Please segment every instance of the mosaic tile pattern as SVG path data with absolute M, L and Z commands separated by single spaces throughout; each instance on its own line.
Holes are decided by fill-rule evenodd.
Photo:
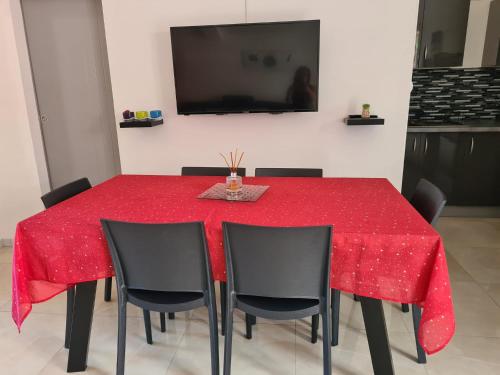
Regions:
M 417 69 L 413 71 L 413 88 L 410 99 L 409 121 L 437 123 L 451 121 L 475 119 L 494 119 L 500 117 L 500 67 L 492 67 L 490 68 L 480 68 L 458 69 L 451 68 Z

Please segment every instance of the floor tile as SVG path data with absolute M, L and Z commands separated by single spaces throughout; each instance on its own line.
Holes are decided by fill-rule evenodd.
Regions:
M 6 263 L 11 264 L 12 262 L 12 248 L 10 247 L 0 247 L 0 264 Z
M 341 325 L 346 326 L 353 329 L 362 330 L 365 328 L 361 309 L 361 303 L 354 301 L 352 294 L 341 293 L 340 312 L 340 321 Z M 405 322 L 408 318 L 408 314 L 402 313 L 400 304 L 389 302 L 384 302 L 383 304 L 385 317 L 388 331 L 391 332 L 408 333 L 408 327 Z M 342 330 L 340 330 L 340 334 L 342 334 Z
M 248 340 L 243 336 L 244 330 L 244 323 L 239 323 L 235 325 L 235 332 L 233 336 L 232 373 L 242 375 L 272 374 L 276 375 L 280 374 L 287 375 L 295 373 L 295 343 L 296 341 L 294 325 L 264 324 L 255 326 L 252 340 Z
M 448 250 L 453 256 L 453 257 L 474 280 L 480 283 L 500 283 L 500 242 L 496 244 L 497 248 L 475 247 L 452 247 Z
M 455 282 L 452 284 L 454 308 L 456 317 L 456 334 L 477 337 L 500 337 L 500 310 L 498 306 L 486 292 L 477 283 L 471 282 Z
M 347 335 L 340 341 L 339 346 L 332 348 L 332 355 L 333 373 L 349 375 L 358 374 L 369 374 L 373 372 L 370 354 L 366 335 L 363 331 L 359 331 L 350 329 Z M 392 352 L 394 367 L 396 374 L 426 374 L 425 366 L 420 365 L 415 361 L 416 351 L 414 344 L 414 338 L 410 335 L 406 333 L 391 333 L 389 338 Z M 296 348 L 296 375 L 322 374 L 323 365 L 322 344 L 321 340 L 315 345 L 305 342 L 301 342 L 297 341 Z
M 147 373 L 165 373 L 172 359 L 180 340 L 184 333 L 183 323 L 176 322 L 176 327 L 168 330 L 165 334 L 153 329 L 154 345 L 148 345 L 145 340 L 143 320 L 139 318 L 129 318 L 127 323 L 126 362 L 125 366 L 127 375 L 141 375 Z M 95 317 L 93 323 L 93 327 L 88 358 L 88 367 L 86 374 L 93 375 L 114 374 L 116 367 L 116 347 L 117 343 L 116 332 L 116 319 L 109 317 Z M 38 375 L 48 375 L 65 374 L 67 359 L 67 350 L 63 349 L 47 362 L 43 370 Z
M 481 284 L 481 286 L 495 302 L 500 308 L 500 283 L 495 283 L 493 284 Z
M 451 282 L 452 281 L 473 281 L 473 279 L 471 275 L 458 263 L 454 257 L 451 252 L 447 251 L 446 257 Z
M 437 224 L 437 230 L 442 235 L 446 247 L 495 247 L 495 244 L 500 244 L 500 228 L 498 223 L 477 218 L 456 218 L 442 217 Z

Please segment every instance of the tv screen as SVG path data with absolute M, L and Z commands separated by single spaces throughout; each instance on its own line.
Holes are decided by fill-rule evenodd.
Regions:
M 318 110 L 319 43 L 320 20 L 304 21 L 181 27 L 171 27 L 171 37 L 177 106 L 178 114 L 215 114 L 249 112 L 305 112 Z

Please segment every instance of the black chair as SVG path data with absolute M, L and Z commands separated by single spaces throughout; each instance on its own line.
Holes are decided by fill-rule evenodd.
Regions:
M 145 310 L 145 317 L 149 315 L 149 311 L 168 312 L 179 312 L 191 310 L 203 306 L 208 308 L 209 320 L 212 375 L 219 375 L 217 315 L 214 289 L 203 223 L 152 224 L 130 223 L 101 220 L 112 258 L 116 276 L 118 296 L 118 330 L 117 375 L 123 375 L 125 362 L 126 328 L 127 301 Z
M 226 167 L 182 167 L 181 174 L 183 176 L 226 176 L 230 175 L 230 170 Z M 237 175 L 242 177 L 246 177 L 246 168 L 237 168 Z
M 315 168 L 255 168 L 255 177 L 323 177 L 323 169 Z M 319 315 L 314 315 L 312 321 L 311 343 L 317 343 L 317 332 L 319 324 Z M 336 291 L 332 291 L 332 306 L 334 306 L 335 298 L 340 298 L 340 295 Z M 255 318 L 251 316 L 246 316 L 246 321 L 250 324 L 255 324 L 256 322 Z M 332 317 L 334 318 L 338 317 L 338 312 L 334 311 Z M 334 340 L 337 336 L 334 331 L 332 334 L 332 340 Z
M 230 172 L 229 168 L 225 167 L 182 167 L 181 174 L 183 176 L 228 176 Z M 222 320 L 221 327 L 221 331 L 224 336 L 225 333 L 225 299 L 224 297 L 226 293 L 225 282 L 219 282 L 220 293 L 221 297 L 221 316 Z M 244 177 L 246 176 L 246 168 L 237 168 L 237 175 Z M 175 315 L 173 313 L 169 315 L 169 319 L 174 319 Z
M 250 315 L 270 319 L 285 320 L 302 318 L 318 314 L 322 315 L 323 331 L 323 348 L 324 374 L 331 374 L 330 321 L 329 316 L 331 247 L 332 243 L 332 226 L 312 227 L 266 227 L 229 223 L 223 223 L 224 243 L 227 273 L 227 294 L 224 375 L 229 375 L 231 370 L 233 315 L 234 309 L 238 309 Z M 246 320 L 247 336 L 251 336 L 251 324 Z
M 42 202 L 45 208 L 48 208 L 88 190 L 92 187 L 88 179 L 89 178 L 81 178 L 55 189 L 41 197 Z M 67 312 L 66 317 L 65 348 L 69 348 L 69 344 L 71 329 L 73 305 L 74 304 L 75 288 L 73 286 L 67 290 Z M 105 300 L 110 302 L 111 296 L 111 288 L 112 278 L 106 278 L 105 283 Z
M 41 197 L 42 201 L 46 209 L 47 208 L 51 207 L 84 191 L 88 190 L 92 187 L 88 179 L 89 178 L 82 178 L 55 189 Z M 67 311 L 66 315 L 65 348 L 69 348 L 69 344 L 70 340 L 75 292 L 75 287 L 72 287 L 67 290 Z M 111 298 L 112 278 L 105 278 L 105 300 L 110 302 Z M 146 334 L 148 343 L 152 345 L 151 336 L 151 325 L 147 323 Z M 161 331 L 165 333 L 165 315 L 160 313 Z
M 323 169 L 303 168 L 255 168 L 255 176 L 258 177 L 323 177 Z
M 426 221 L 433 226 L 435 226 L 442 212 L 447 200 L 445 194 L 436 186 L 427 180 L 425 179 L 420 179 L 417 185 L 415 192 L 409 201 L 411 205 L 415 208 Z M 417 363 L 426 363 L 426 355 L 418 340 L 418 333 L 421 317 L 421 309 L 416 305 L 412 305 L 412 313 L 414 330 L 417 352 Z M 402 312 L 409 312 L 409 304 L 402 304 Z M 358 301 L 357 295 L 353 298 Z
M 87 177 L 79 179 L 64 185 L 42 196 L 41 199 L 46 209 L 50 207 L 74 196 L 92 187 Z M 105 301 L 110 301 L 111 299 L 112 278 L 105 278 L 105 288 L 104 297 Z
M 435 226 L 442 212 L 447 200 L 445 194 L 436 186 L 427 180 L 425 179 L 420 179 L 417 185 L 415 192 L 410 200 L 411 204 L 430 225 Z M 418 363 L 426 363 L 426 355 L 423 349 L 418 342 L 418 330 L 421 318 L 421 309 L 416 305 L 412 305 L 412 313 L 417 352 L 417 359 Z M 407 313 L 409 310 L 408 304 L 402 304 L 402 310 Z

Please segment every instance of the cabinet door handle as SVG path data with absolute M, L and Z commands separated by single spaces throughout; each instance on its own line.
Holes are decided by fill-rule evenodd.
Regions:
M 424 53 L 424 61 L 427 60 L 428 50 L 427 44 L 426 46 L 425 44 Z
M 425 139 L 424 156 L 427 152 L 428 148 L 428 140 L 427 135 Z
M 469 154 L 472 154 L 474 150 L 475 142 L 474 140 L 474 136 L 471 137 L 471 142 Z
M 415 136 L 413 143 L 413 152 L 417 151 L 416 150 L 416 145 L 417 139 Z

